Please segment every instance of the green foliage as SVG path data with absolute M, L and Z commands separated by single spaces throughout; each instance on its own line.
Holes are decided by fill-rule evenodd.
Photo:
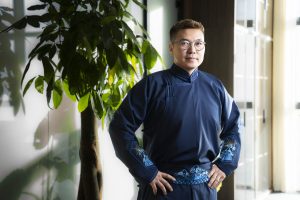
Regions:
M 49 107 L 57 108 L 60 104 L 64 92 L 70 99 L 78 101 L 78 111 L 83 112 L 90 102 L 94 111 L 98 118 L 103 118 L 108 113 L 116 109 L 120 104 L 127 91 L 133 86 L 135 81 L 142 76 L 144 69 L 150 70 L 160 57 L 157 52 L 148 40 L 148 35 L 144 29 L 131 14 L 126 10 L 130 0 L 112 0 L 108 1 L 96 0 L 40 0 L 40 4 L 31 6 L 27 9 L 31 11 L 42 10 L 47 14 L 26 16 L 5 29 L 1 32 L 5 32 L 15 29 L 23 29 L 28 25 L 42 29 L 42 33 L 38 36 L 39 42 L 33 49 L 28 56 L 29 60 L 22 77 L 22 84 L 31 64 L 31 60 L 36 59 L 42 63 L 44 73 L 32 78 L 26 83 L 23 92 L 24 95 L 33 82 L 36 89 L 39 93 L 43 93 L 45 88 Z M 144 37 L 136 35 L 128 24 L 130 21 L 144 33 Z M 132 1 L 145 10 L 145 6 L 136 0 Z

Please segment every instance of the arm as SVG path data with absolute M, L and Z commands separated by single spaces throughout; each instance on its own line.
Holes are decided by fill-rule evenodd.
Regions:
M 228 176 L 237 168 L 240 154 L 241 143 L 240 140 L 240 118 L 239 120 L 240 115 L 239 110 L 237 106 L 230 95 L 227 93 L 226 89 L 222 86 L 223 87 L 221 95 L 222 107 L 222 114 L 221 118 L 222 122 L 222 131 L 220 135 L 220 139 L 222 140 L 220 155 L 214 164 L 216 164 L 220 170 L 221 170 Z
M 116 154 L 119 159 L 128 167 L 131 174 L 135 177 L 138 182 L 143 182 L 150 183 L 154 179 L 158 172 L 156 167 L 145 152 L 139 145 L 136 137 L 135 132 L 144 120 L 147 112 L 148 96 L 147 92 L 148 90 L 147 78 L 145 78 L 138 83 L 137 83 L 127 95 L 119 108 L 115 113 L 109 126 L 109 131 Z
M 210 182 L 209 180 L 208 186 L 213 188 L 217 188 L 221 182 L 237 168 L 239 159 L 241 145 L 240 140 L 240 127 L 239 129 L 240 123 L 239 118 L 240 114 L 237 106 L 230 95 L 227 92 L 221 83 L 221 96 L 220 94 L 222 105 L 222 114 L 221 118 L 222 122 L 222 131 L 220 137 L 222 141 L 220 154 L 216 161 L 215 161 L 209 174 Z

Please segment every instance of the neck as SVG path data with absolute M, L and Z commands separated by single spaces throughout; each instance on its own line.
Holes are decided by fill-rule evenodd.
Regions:
M 191 69 L 187 69 L 182 67 L 178 65 L 177 64 L 178 67 L 185 71 L 190 75 L 192 75 L 192 74 L 196 69 L 197 71 L 197 68 Z

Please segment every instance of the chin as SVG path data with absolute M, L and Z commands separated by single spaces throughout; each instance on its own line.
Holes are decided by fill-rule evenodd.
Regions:
M 191 70 L 197 69 L 198 67 L 198 65 L 194 66 L 187 66 L 184 68 Z

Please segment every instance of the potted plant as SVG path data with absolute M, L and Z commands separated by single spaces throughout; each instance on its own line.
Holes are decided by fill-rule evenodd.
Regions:
M 160 57 L 149 41 L 147 33 L 134 17 L 127 10 L 130 0 L 111 0 L 107 1 L 95 0 L 40 0 L 40 4 L 30 6 L 27 10 L 36 11 L 45 11 L 44 14 L 26 16 L 5 29 L 1 33 L 16 29 L 23 29 L 28 25 L 42 29 L 41 33 L 38 37 L 39 41 L 28 56 L 28 62 L 23 73 L 22 84 L 34 58 L 40 61 L 43 68 L 43 73 L 30 78 L 23 87 L 23 96 L 33 84 L 38 92 L 46 95 L 48 106 L 52 108 L 58 108 L 60 104 L 64 94 L 74 101 L 78 101 L 78 109 L 81 114 L 81 137 L 80 148 L 81 172 L 78 193 L 78 199 L 101 199 L 102 179 L 102 173 L 99 158 L 96 117 L 104 123 L 104 119 L 118 107 L 126 93 L 143 74 L 151 69 Z M 142 31 L 143 35 L 136 35 L 128 25 L 129 20 Z M 131 1 L 145 10 L 145 6 L 137 0 Z

